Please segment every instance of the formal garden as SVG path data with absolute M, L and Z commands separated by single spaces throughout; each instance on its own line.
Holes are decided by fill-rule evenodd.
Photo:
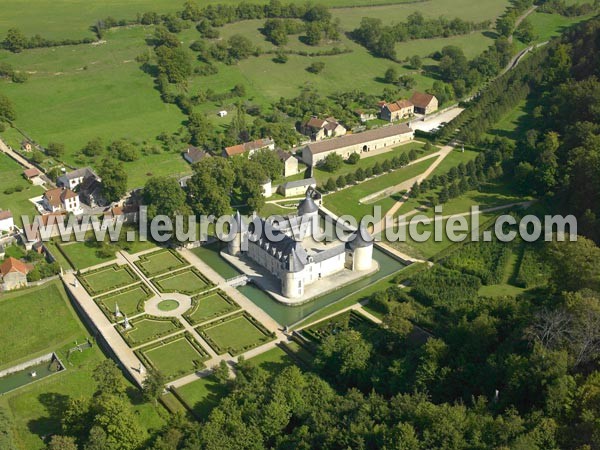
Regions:
M 126 286 L 138 281 L 139 279 L 128 265 L 120 266 L 116 264 L 111 265 L 91 270 L 77 276 L 82 285 L 92 297 L 94 296 Z
M 148 315 L 144 315 L 128 321 L 131 328 L 127 328 L 123 322 L 117 326 L 118 331 L 120 332 L 126 342 L 132 347 L 136 347 L 148 342 L 155 340 L 173 333 L 181 329 L 183 325 L 175 318 L 165 318 L 155 317 Z
M 116 316 L 117 306 L 120 313 L 128 316 L 132 316 L 144 312 L 144 302 L 152 297 L 152 293 L 148 287 L 142 283 L 136 285 L 124 288 L 96 298 L 94 300 L 100 307 L 108 319 L 112 321 L 120 321 L 124 318 Z
M 142 272 L 145 276 L 149 278 L 179 269 L 190 264 L 182 257 L 174 251 L 167 249 L 163 249 L 151 253 L 145 254 L 139 257 L 135 264 Z
M 233 356 L 240 354 L 274 339 L 274 334 L 269 332 L 263 325 L 247 313 L 236 315 L 223 318 L 197 328 L 198 333 L 213 349 L 216 353 L 221 354 L 228 353 Z
M 302 329 L 301 334 L 306 338 L 316 344 L 320 343 L 325 338 L 330 335 L 339 333 L 341 330 L 354 329 L 359 331 L 374 325 L 374 323 L 356 311 L 351 310 L 339 314 L 310 326 Z
M 209 292 L 209 293 L 197 296 L 192 299 L 192 307 L 183 317 L 192 325 L 196 325 L 240 309 L 239 305 L 225 293 L 219 290 Z
M 203 362 L 208 359 L 208 355 L 190 334 L 186 332 L 139 349 L 135 352 L 144 363 L 158 370 L 169 380 L 175 379 L 204 368 Z
M 186 295 L 193 295 L 198 294 L 212 287 L 213 285 L 208 279 L 195 268 L 191 267 L 151 279 L 151 282 L 162 292 L 171 292 L 180 293 Z

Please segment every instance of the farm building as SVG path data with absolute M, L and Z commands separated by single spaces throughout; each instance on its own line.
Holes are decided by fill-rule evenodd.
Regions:
M 425 93 L 418 92 L 414 92 L 410 100 L 410 101 L 414 106 L 414 112 L 421 114 L 429 114 L 437 111 L 438 107 L 438 99 L 434 95 Z
M 315 178 L 309 178 L 300 180 L 292 181 L 281 184 L 278 189 L 278 192 L 285 197 L 292 197 L 302 195 L 310 188 L 316 188 L 316 182 Z
M 183 153 L 183 157 L 188 163 L 193 164 L 198 162 L 207 157 L 211 157 L 211 155 L 203 150 L 200 149 L 194 146 L 189 146 Z
M 278 150 L 277 155 L 280 161 L 283 163 L 284 167 L 283 172 L 283 176 L 286 177 L 294 175 L 299 172 L 299 166 L 297 158 L 293 155 L 289 153 L 282 150 Z
M 380 114 L 380 118 L 387 121 L 392 122 L 398 121 L 407 118 L 411 117 L 414 113 L 414 107 L 413 103 L 406 99 L 402 99 L 392 103 L 383 103 L 381 107 Z
M 0 266 L 0 274 L 2 275 L 3 287 L 4 290 L 12 290 L 27 286 L 27 274 L 32 270 L 32 266 L 12 257 L 8 257 Z
M 36 168 L 28 168 L 23 171 L 23 176 L 34 185 L 41 185 L 45 182 L 44 181 L 41 177 L 41 172 Z
M 314 141 L 320 141 L 329 138 L 341 136 L 345 135 L 347 131 L 335 118 L 331 117 L 324 119 L 320 119 L 313 115 L 303 126 L 302 133 L 310 137 Z
M 314 166 L 321 162 L 331 153 L 336 153 L 346 159 L 353 153 L 366 153 L 364 157 L 368 156 L 368 152 L 390 146 L 398 145 L 413 139 L 414 137 L 414 131 L 406 124 L 398 124 L 370 130 L 360 133 L 347 135 L 337 138 L 315 143 L 309 144 L 302 149 L 302 158 L 305 163 L 310 166 Z
M 233 146 L 227 147 L 223 150 L 223 157 L 230 157 L 238 155 L 246 154 L 247 153 L 249 157 L 255 152 L 264 149 L 273 150 L 275 149 L 275 145 L 274 141 L 270 138 L 265 138 Z

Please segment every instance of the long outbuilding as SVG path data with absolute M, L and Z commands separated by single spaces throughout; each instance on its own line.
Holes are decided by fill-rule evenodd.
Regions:
M 325 159 L 330 153 L 336 153 L 346 159 L 353 153 L 361 154 L 361 157 L 367 157 L 369 152 L 386 147 L 395 146 L 414 139 L 414 131 L 405 123 L 369 130 L 361 133 L 351 134 L 306 145 L 302 150 L 302 158 L 305 163 L 310 166 L 315 166 Z

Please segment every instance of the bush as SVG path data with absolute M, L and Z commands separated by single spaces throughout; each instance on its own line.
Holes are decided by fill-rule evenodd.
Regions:
M 348 163 L 353 165 L 357 164 L 360 160 L 360 154 L 358 153 L 353 153 L 348 157 L 347 161 Z
M 315 74 L 319 74 L 323 71 L 325 67 L 325 63 L 323 62 L 317 61 L 319 62 L 315 62 L 308 66 L 306 70 L 311 73 Z
M 331 173 L 337 171 L 343 164 L 343 157 L 336 153 L 330 153 L 323 161 L 321 164 L 321 168 L 326 171 Z

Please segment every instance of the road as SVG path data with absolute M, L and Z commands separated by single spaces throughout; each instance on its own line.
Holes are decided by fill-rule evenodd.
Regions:
M 37 168 L 32 164 L 30 163 L 10 147 L 0 138 L 0 151 L 6 154 L 25 168 Z

